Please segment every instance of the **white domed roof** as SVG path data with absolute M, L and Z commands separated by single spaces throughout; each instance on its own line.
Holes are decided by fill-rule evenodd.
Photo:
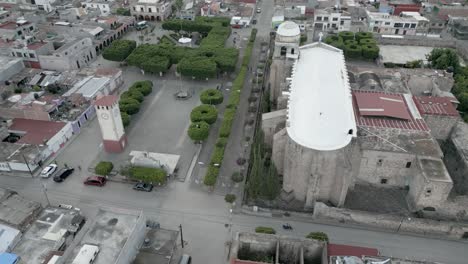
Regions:
M 277 34 L 282 36 L 289 37 L 296 36 L 300 35 L 300 31 L 299 26 L 295 23 L 291 21 L 286 21 L 279 25 L 277 32 Z

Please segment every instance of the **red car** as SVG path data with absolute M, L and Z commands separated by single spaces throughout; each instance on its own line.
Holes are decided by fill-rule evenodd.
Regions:
M 85 185 L 92 185 L 101 187 L 105 185 L 106 181 L 107 181 L 105 177 L 97 176 L 89 176 L 84 182 Z

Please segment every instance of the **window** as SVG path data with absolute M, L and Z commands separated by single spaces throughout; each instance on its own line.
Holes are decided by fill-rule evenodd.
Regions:
M 425 193 L 426 196 L 430 196 L 432 192 L 432 190 L 431 189 L 427 189 Z
M 152 10 L 151 8 L 150 8 L 148 8 L 148 12 L 150 12 L 151 14 Z
M 443 24 L 444 23 L 439 23 L 439 27 L 440 25 L 442 28 Z
M 405 23 L 404 26 L 404 28 L 409 28 L 410 26 L 410 24 L 409 23 Z
M 324 17 L 324 21 L 329 21 L 329 17 Z
M 31 58 L 35 58 L 35 55 L 33 53 L 29 53 L 29 57 Z
M 35 30 L 34 29 L 32 25 L 29 29 L 31 31 Z
M 390 25 L 392 23 L 388 22 L 385 22 L 385 25 Z
M 17 31 L 18 36 L 19 35 L 22 35 L 22 31 Z
M 333 17 L 332 20 L 333 21 L 338 21 L 338 18 L 337 17 Z
M 402 28 L 403 27 L 403 23 L 396 23 L 395 22 L 394 27 L 398 28 Z
M 159 8 L 156 8 L 156 12 L 159 13 Z
M 383 178 L 380 180 L 381 185 L 382 184 L 387 184 L 388 180 L 389 179 Z
M 406 168 L 411 168 L 412 162 L 407 162 L 406 164 Z
M 144 12 L 144 8 L 142 7 L 140 7 L 140 11 L 143 12 Z
M 344 25 L 344 21 L 342 21 L 344 20 L 340 21 L 340 25 Z
M 320 16 L 318 16 L 317 19 L 317 21 L 322 21 L 322 17 Z
M 133 11 L 136 11 L 136 7 L 133 7 Z
M 416 24 L 411 24 L 410 28 L 416 28 Z
M 380 23 L 380 21 L 375 21 L 375 25 L 379 25 Z
M 18 52 L 16 52 L 16 56 L 18 57 L 22 57 L 22 53 Z
M 337 24 L 334 24 L 333 22 L 332 27 L 334 29 L 338 28 L 337 27 Z

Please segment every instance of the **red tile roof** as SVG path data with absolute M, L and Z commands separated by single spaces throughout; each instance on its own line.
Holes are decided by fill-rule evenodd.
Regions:
M 35 50 L 47 44 L 46 42 L 34 42 L 36 43 L 32 43 L 27 46 L 27 48 L 31 50 Z
M 362 258 L 362 256 L 379 256 L 379 252 L 377 249 L 373 248 L 362 247 L 346 245 L 332 244 L 328 244 L 327 248 L 327 252 L 329 257 L 334 256 L 354 256 L 360 258 Z
M 357 126 L 366 127 L 372 127 L 393 128 L 400 129 L 411 130 L 430 131 L 423 118 L 416 118 L 412 116 L 409 112 L 409 108 L 407 103 L 403 95 L 399 94 L 391 94 L 378 92 L 366 91 L 359 91 L 355 90 L 353 93 L 353 104 L 355 117 Z M 398 105 L 404 110 L 397 110 L 400 111 L 404 111 L 408 113 L 410 119 L 404 119 L 394 118 L 389 115 L 383 115 L 381 113 L 385 111 L 376 112 L 382 115 L 378 116 L 368 115 L 362 115 L 360 108 L 364 107 L 358 107 L 358 103 L 355 96 L 360 97 L 361 94 L 369 94 L 375 97 L 382 97 L 391 99 L 395 96 L 400 100 L 401 100 L 405 103 Z M 383 107 L 373 104 L 365 104 L 368 102 L 364 99 L 364 106 Z M 415 108 L 416 112 L 417 110 L 416 106 Z M 367 97 L 362 97 L 365 99 Z
M 441 8 L 437 14 L 439 18 L 444 20 L 448 20 L 448 16 L 463 17 L 468 17 L 468 9 L 460 7 L 461 8 Z
M 36 120 L 25 119 L 19 118 L 14 119 L 12 124 L 9 128 L 10 131 L 20 131 L 26 133 L 20 139 L 17 143 L 22 143 L 36 145 L 40 145 L 45 143 L 59 132 L 67 123 L 59 122 Z
M 459 113 L 453 105 L 450 99 L 446 97 L 419 96 L 413 96 L 414 100 L 419 110 L 422 114 L 431 115 L 451 116 L 458 117 Z
M 118 96 L 114 95 L 109 95 L 101 97 L 94 102 L 94 105 L 99 106 L 110 106 L 114 104 L 114 103 L 118 101 Z
M 363 116 L 371 116 L 390 117 L 408 120 L 412 118 L 408 110 L 405 106 L 405 102 L 404 98 L 400 95 L 395 95 L 379 93 L 355 93 L 355 97 L 360 115 Z
M 415 4 L 397 4 L 394 9 L 393 14 L 393 15 L 397 15 L 399 16 L 401 12 L 419 12 L 421 8 L 422 7 L 418 4 L 414 5 Z
M 0 28 L 3 29 L 15 29 L 17 28 L 17 24 L 15 22 L 11 21 L 10 21 L 8 22 L 7 22 L 3 24 L 0 25 Z

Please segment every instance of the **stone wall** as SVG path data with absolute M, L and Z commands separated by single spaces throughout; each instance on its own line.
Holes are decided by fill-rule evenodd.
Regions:
M 273 111 L 275 112 L 266 113 L 262 115 L 262 120 L 261 124 L 262 126 L 262 130 L 264 134 L 264 143 L 269 144 L 267 145 L 272 146 L 273 142 L 273 138 L 274 134 L 284 127 L 286 119 L 286 111 L 284 108 L 283 110 Z
M 464 123 L 460 122 L 456 126 L 453 131 L 450 139 L 445 141 L 441 144 L 444 154 L 443 160 L 448 171 L 454 183 L 454 190 L 457 195 L 468 195 L 468 162 L 466 159 L 464 149 L 468 146 L 464 146 L 465 141 L 467 141 L 463 139 L 468 135 L 466 132 L 468 131 L 468 125 Z
M 272 159 L 276 167 L 279 174 L 284 175 L 284 163 L 285 147 L 288 136 L 286 129 L 287 128 L 283 128 L 283 129 L 276 133 L 273 137 L 272 155 Z
M 403 187 L 409 185 L 409 179 L 415 172 L 414 167 L 416 167 L 414 163 L 416 155 L 409 153 L 388 152 L 371 150 L 362 150 L 362 156 L 360 162 L 360 167 L 359 172 L 357 175 L 356 182 L 361 183 L 367 183 L 375 185 L 379 185 L 379 187 L 387 186 L 392 187 Z M 409 164 L 410 168 L 406 168 Z
M 435 138 L 439 140 L 447 140 L 449 137 L 453 129 L 456 125 L 457 123 L 460 119 L 459 117 L 449 116 L 428 115 L 424 115 L 424 119 L 426 123 L 430 129 L 431 135 Z
M 342 223 L 356 225 L 360 225 L 373 228 L 382 229 L 393 232 L 413 233 L 417 234 L 426 235 L 442 236 L 455 239 L 461 239 L 464 234 L 468 232 L 468 224 L 452 222 L 443 222 L 420 218 L 404 217 L 393 215 L 369 213 L 371 212 L 355 211 L 341 208 L 329 207 L 323 203 L 319 202 L 315 202 L 313 218 L 330 222 Z

